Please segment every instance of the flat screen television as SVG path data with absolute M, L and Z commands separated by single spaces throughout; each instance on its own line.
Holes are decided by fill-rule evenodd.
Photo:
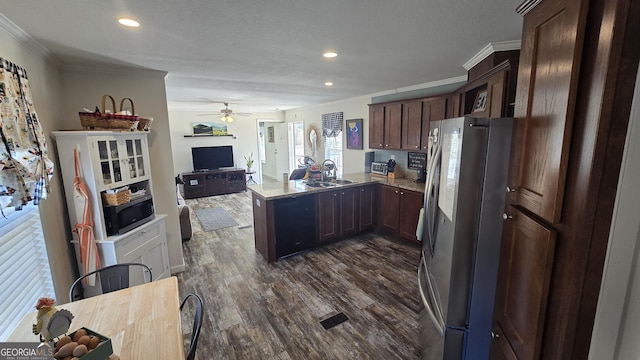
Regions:
M 213 170 L 235 166 L 232 146 L 214 146 L 210 147 L 192 147 L 192 158 L 194 171 Z

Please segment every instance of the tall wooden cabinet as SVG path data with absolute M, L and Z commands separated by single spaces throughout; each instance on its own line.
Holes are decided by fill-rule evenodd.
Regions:
M 620 0 L 531 0 L 523 3 L 517 11 L 524 16 L 522 45 L 516 91 L 514 133 L 505 210 L 497 294 L 493 328 L 492 359 L 587 359 L 617 182 L 633 87 L 627 79 L 634 78 L 638 68 L 640 29 L 637 21 L 640 11 L 639 3 Z M 488 91 L 500 91 L 500 87 L 493 89 L 489 80 Z
M 141 262 L 151 267 L 154 280 L 170 276 L 170 271 L 166 239 L 165 222 L 166 215 L 156 214 L 154 219 L 124 234 L 112 236 L 107 235 L 104 217 L 104 205 L 102 195 L 105 191 L 126 186 L 153 195 L 147 136 L 147 132 L 78 131 L 58 131 L 53 133 L 58 150 L 70 225 L 72 229 L 82 215 L 76 212 L 73 183 L 75 174 L 74 149 L 78 149 L 83 178 L 90 195 L 89 201 L 94 223 L 94 235 L 97 241 L 102 266 L 125 262 Z M 82 266 L 79 262 L 78 267 L 82 276 Z M 73 244 L 78 244 L 74 234 Z

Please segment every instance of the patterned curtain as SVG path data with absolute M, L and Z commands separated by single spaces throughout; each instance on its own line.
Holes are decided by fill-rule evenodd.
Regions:
M 33 104 L 26 71 L 20 67 L 0 57 L 0 136 L 2 140 L 0 147 L 0 197 L 2 201 L 2 206 L 13 205 L 18 210 L 29 201 L 33 200 L 36 205 L 43 199 L 47 197 L 49 181 L 53 173 L 53 163 L 48 157 L 46 140 Z
M 343 116 L 343 112 L 336 112 L 334 113 L 322 114 L 322 135 L 325 137 L 335 137 L 339 136 L 342 130 Z

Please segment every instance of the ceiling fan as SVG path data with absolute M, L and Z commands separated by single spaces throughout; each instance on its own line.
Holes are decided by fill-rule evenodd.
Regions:
M 225 105 L 225 109 L 221 109 L 219 113 L 211 114 L 200 114 L 199 116 L 221 115 L 220 121 L 224 122 L 231 122 L 235 119 L 230 115 L 246 116 L 250 116 L 252 114 L 250 113 L 233 113 L 233 110 L 228 107 L 229 102 L 224 102 L 222 103 Z

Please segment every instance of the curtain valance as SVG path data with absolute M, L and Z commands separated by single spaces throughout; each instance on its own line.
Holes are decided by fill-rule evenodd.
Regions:
M 32 199 L 36 205 L 47 196 L 49 181 L 53 173 L 53 162 L 48 158 L 47 143 L 32 100 L 26 70 L 0 57 L 0 137 L 2 141 L 0 145 L 0 195 L 13 197 L 13 205 L 18 209 Z
M 336 112 L 334 113 L 322 114 L 322 135 L 325 137 L 335 137 L 339 136 L 342 130 L 343 116 L 343 112 Z

